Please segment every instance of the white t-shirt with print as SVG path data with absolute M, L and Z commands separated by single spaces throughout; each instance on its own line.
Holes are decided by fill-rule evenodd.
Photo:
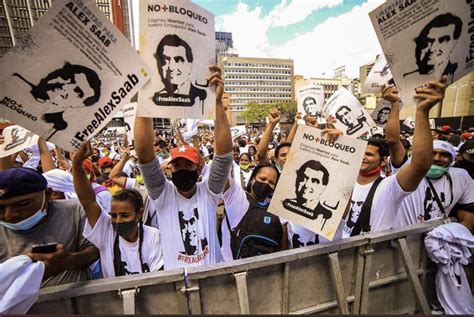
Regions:
M 158 222 L 160 226 L 161 237 L 164 242 L 163 249 L 165 269 L 199 266 L 219 263 L 222 259 L 216 228 L 217 224 L 217 219 L 216 210 L 222 194 L 214 194 L 209 188 L 207 181 L 198 182 L 196 192 L 191 198 L 187 198 L 181 195 L 170 181 L 166 180 L 164 189 L 159 198 L 153 201 L 158 215 Z
M 439 218 L 444 216 L 425 177 L 421 182 L 416 190 L 403 200 L 397 213 L 394 222 L 394 228 L 416 224 Z M 474 181 L 470 176 L 466 170 L 459 168 L 451 167 L 448 171 L 452 181 L 452 188 L 447 175 L 443 175 L 440 179 L 430 179 L 446 212 L 447 217 L 456 204 L 467 205 L 474 204 Z
M 114 245 L 116 233 L 112 226 L 111 218 L 103 209 L 99 218 L 93 229 L 87 220 L 83 234 L 86 239 L 96 246 L 99 250 L 101 267 L 104 278 L 115 277 L 114 261 Z M 160 239 L 160 234 L 158 229 L 143 225 L 143 229 L 142 256 L 143 262 L 147 264 L 151 272 L 159 270 L 163 265 L 163 258 Z M 119 236 L 119 247 L 121 254 L 121 261 L 125 263 L 125 270 L 127 275 L 142 273 L 139 255 L 139 238 L 136 242 L 131 243 Z
M 410 192 L 405 192 L 400 186 L 396 178 L 396 174 L 386 178 L 385 178 L 380 182 L 374 195 L 369 222 L 372 233 L 390 229 L 392 228 L 394 218 L 396 211 L 399 207 L 403 198 L 410 194 Z M 363 205 L 374 182 L 365 185 L 361 185 L 356 182 L 351 199 L 351 207 L 350 211 L 346 217 L 342 235 L 343 238 L 348 238 L 351 234 L 355 224 L 359 218 Z

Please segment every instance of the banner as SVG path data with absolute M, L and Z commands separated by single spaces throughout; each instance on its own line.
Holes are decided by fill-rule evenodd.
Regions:
M 124 121 L 125 124 L 128 143 L 131 147 L 133 145 L 134 133 L 134 127 L 136 115 L 137 104 L 136 102 L 134 103 L 126 104 L 122 109 Z
M 390 85 L 395 84 L 388 64 L 383 53 L 377 56 L 376 60 L 374 65 L 370 71 L 365 81 L 364 86 L 365 93 L 372 93 L 374 94 L 381 93 L 384 85 Z
M 208 65 L 215 63 L 215 39 L 214 16 L 209 12 L 189 1 L 183 0 L 164 1 L 152 0 L 140 0 L 140 53 L 152 71 L 150 82 L 139 92 L 137 115 L 151 117 L 209 119 L 215 119 L 215 93 L 209 86 L 207 80 L 209 73 Z
M 443 75 L 447 75 L 449 84 L 474 70 L 474 29 L 472 25 L 474 21 L 474 2 L 470 0 L 428 0 L 420 1 L 408 0 L 404 1 L 396 0 L 389 0 L 371 12 L 370 17 L 400 93 L 404 105 L 415 105 L 413 97 L 416 88 L 435 80 L 440 80 Z
M 296 91 L 297 110 L 304 115 L 309 115 L 319 117 L 321 116 L 321 114 L 324 102 L 324 88 L 312 82 L 300 87 L 299 88 L 295 87 Z
M 128 102 L 148 80 L 148 71 L 144 63 L 125 37 L 121 33 L 97 7 L 93 0 L 75 1 L 57 0 L 44 16 L 22 38 L 16 46 L 6 53 L 0 62 L 2 73 L 0 88 L 0 115 L 28 129 L 68 151 L 76 150 L 84 140 L 88 140 L 106 126 L 123 104 Z
M 329 117 L 329 115 L 333 115 L 336 120 L 335 127 L 340 130 L 346 135 L 356 138 L 365 133 L 369 133 L 369 128 L 375 125 L 374 122 L 363 106 L 359 103 L 358 99 L 347 90 L 342 87 L 332 95 L 323 108 L 324 117 Z
M 3 129 L 2 135 L 4 136 L 4 143 L 0 145 L 0 157 L 5 157 L 11 155 L 27 148 L 35 144 L 37 144 L 39 136 L 17 125 L 13 125 L 7 127 Z
M 268 211 L 273 213 L 296 224 L 300 225 L 330 240 L 334 237 L 352 193 L 353 188 L 357 178 L 366 147 L 366 142 L 341 135 L 334 144 L 321 136 L 321 130 L 308 126 L 299 126 L 296 135 L 289 152 L 286 162 L 270 204 Z

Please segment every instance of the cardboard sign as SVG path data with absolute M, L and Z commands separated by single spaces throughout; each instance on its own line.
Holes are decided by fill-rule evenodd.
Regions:
M 352 95 L 349 91 L 343 88 L 341 88 L 332 95 L 323 108 L 323 112 L 326 117 L 333 115 L 336 119 L 335 127 L 340 130 L 346 135 L 356 138 L 365 133 L 369 132 L 369 128 L 375 125 L 375 123 L 365 109 L 359 102 L 356 97 Z
M 448 0 L 403 1 L 395 0 L 388 0 L 369 14 L 379 40 L 404 104 L 409 106 L 415 104 L 413 97 L 416 88 L 434 80 L 440 80 L 443 75 L 447 75 L 449 84 L 474 70 L 474 30 L 471 26 L 474 22 L 474 2 L 463 0 L 456 1 Z
M 277 186 L 269 207 L 268 211 L 306 228 L 332 241 L 351 195 L 360 167 L 366 147 L 366 142 L 343 136 L 339 137 L 335 143 L 330 142 L 325 138 L 321 136 L 321 130 L 307 126 L 299 126 Z
M 2 133 L 4 137 L 4 143 L 0 145 L 0 157 L 5 157 L 12 154 L 16 153 L 29 147 L 38 142 L 39 136 L 17 125 L 13 125 L 5 128 Z
M 215 38 L 214 15 L 189 1 L 183 0 L 176 0 L 171 2 L 154 0 L 140 0 L 140 53 L 152 71 L 150 82 L 140 91 L 138 99 L 138 115 L 150 117 L 209 119 L 214 119 L 215 93 L 209 86 L 207 79 L 209 75 L 208 65 L 215 63 Z
M 364 88 L 366 93 L 381 93 L 384 85 L 390 85 L 395 84 L 388 64 L 383 54 L 379 54 L 377 57 L 374 65 L 370 71 L 365 81 Z
M 148 80 L 148 71 L 145 64 L 123 35 L 97 7 L 92 0 L 77 0 L 71 1 L 57 0 L 40 21 L 35 24 L 15 47 L 6 53 L 0 62 L 2 73 L 0 88 L 0 115 L 24 127 L 63 148 L 69 151 L 77 149 L 82 142 L 89 139 L 99 132 Z
M 410 129 L 414 129 L 415 127 L 415 118 L 411 116 L 408 117 L 408 118 L 403 121 L 403 124 Z
M 371 127 L 369 132 L 372 137 L 376 135 L 380 135 L 383 136 L 384 134 L 384 129 L 383 127 L 375 126 L 376 127 Z
M 122 109 L 124 121 L 125 124 L 128 143 L 129 145 L 133 145 L 134 133 L 134 127 L 136 115 L 137 104 L 136 102 L 134 103 L 126 104 Z
M 308 115 L 319 117 L 321 116 L 321 114 L 324 102 L 324 87 L 312 83 L 302 86 L 297 89 L 296 97 L 297 105 L 298 112 L 301 112 L 303 116 Z

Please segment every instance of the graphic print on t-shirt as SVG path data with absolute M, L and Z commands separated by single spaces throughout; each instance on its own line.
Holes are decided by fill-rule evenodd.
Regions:
M 350 234 L 360 215 L 362 207 L 364 203 L 364 201 L 360 201 L 354 202 L 356 201 L 351 200 L 351 209 L 349 215 L 348 221 L 346 223 L 346 227 L 345 231 Z
M 181 231 L 181 236 L 184 248 L 184 251 L 179 252 L 178 260 L 182 261 L 186 263 L 197 263 L 204 259 L 207 254 L 209 254 L 208 242 L 206 238 L 202 239 L 199 239 L 200 234 L 204 234 L 203 228 L 199 221 L 199 214 L 197 208 L 194 208 L 192 217 L 185 218 L 183 210 L 178 212 L 180 229 Z
M 305 243 L 301 241 L 300 240 L 300 235 L 296 233 L 294 233 L 292 237 L 292 244 L 293 248 L 298 248 L 312 245 L 317 244 L 319 244 L 319 237 L 316 233 L 314 241 L 309 241 Z
M 427 185 L 425 192 L 425 197 L 423 201 L 424 213 L 423 221 L 427 221 L 434 218 L 439 217 L 442 213 L 433 193 L 430 187 L 428 186 Z M 444 205 L 445 201 L 445 193 L 441 191 L 438 195 L 439 199 L 440 199 L 442 204 Z

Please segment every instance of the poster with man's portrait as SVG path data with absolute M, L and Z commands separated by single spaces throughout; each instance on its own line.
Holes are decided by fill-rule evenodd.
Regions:
M 378 98 L 376 107 L 373 111 L 371 115 L 372 119 L 373 119 L 377 126 L 384 127 L 388 120 L 391 109 L 391 102 L 388 101 L 382 98 Z
M 215 63 L 215 34 L 214 17 L 211 13 L 187 0 L 178 0 L 171 2 L 155 0 L 140 0 L 140 54 L 151 70 L 151 81 L 139 92 L 137 114 L 141 116 L 173 118 L 215 119 L 215 90 L 209 86 L 207 79 L 210 75 L 208 66 Z
M 16 153 L 33 145 L 37 144 L 39 136 L 18 125 L 12 125 L 3 129 L 2 134 L 4 138 L 4 143 L 0 145 L 0 157 L 5 157 L 12 154 Z
M 373 94 L 381 93 L 384 85 L 394 85 L 395 83 L 388 64 L 383 53 L 377 56 L 376 60 L 374 65 L 370 71 L 365 81 L 364 86 L 365 93 L 375 93 Z
M 83 141 L 88 140 L 101 130 L 113 117 L 138 91 L 148 79 L 147 67 L 125 37 L 97 7 L 93 0 L 77 0 L 71 1 L 57 0 L 44 16 L 25 35 L 14 48 L 7 52 L 0 62 L 2 73 L 0 88 L 0 115 L 43 137 L 46 141 L 50 141 L 64 149 L 70 151 L 77 149 Z
M 291 147 L 283 170 L 271 201 L 268 211 L 306 228 L 330 240 L 333 239 L 351 195 L 356 180 L 366 147 L 366 142 L 345 136 L 339 137 L 336 142 L 330 142 L 321 134 L 321 130 L 308 126 L 299 126 L 294 140 Z
M 371 117 L 355 96 L 354 96 L 347 90 L 341 87 L 329 98 L 323 109 L 323 113 L 325 117 L 334 116 L 336 120 L 335 127 L 345 133 L 343 134 L 355 138 L 356 138 L 369 131 L 370 127 L 374 126 L 375 124 Z
M 129 145 L 133 145 L 134 133 L 134 127 L 136 115 L 137 103 L 135 102 L 124 105 L 122 109 L 124 121 L 126 129 L 127 138 Z
M 431 81 L 440 80 L 442 76 L 447 75 L 449 85 L 474 69 L 474 41 L 473 30 L 470 26 L 474 21 L 474 5 L 472 1 L 461 0 L 457 1 L 444 0 L 406 1 L 388 0 L 369 14 L 378 38 L 400 93 L 401 99 L 405 105 L 413 105 L 417 102 L 413 97 L 416 88 Z
M 304 115 L 309 115 L 319 117 L 321 116 L 322 108 L 324 104 L 324 88 L 310 81 L 299 82 L 295 83 L 297 107 L 297 109 L 302 115 L 304 118 Z M 299 86 L 298 83 L 304 84 Z
M 415 127 L 415 118 L 412 116 L 407 117 L 403 122 L 403 126 L 404 125 L 411 130 L 413 130 Z

